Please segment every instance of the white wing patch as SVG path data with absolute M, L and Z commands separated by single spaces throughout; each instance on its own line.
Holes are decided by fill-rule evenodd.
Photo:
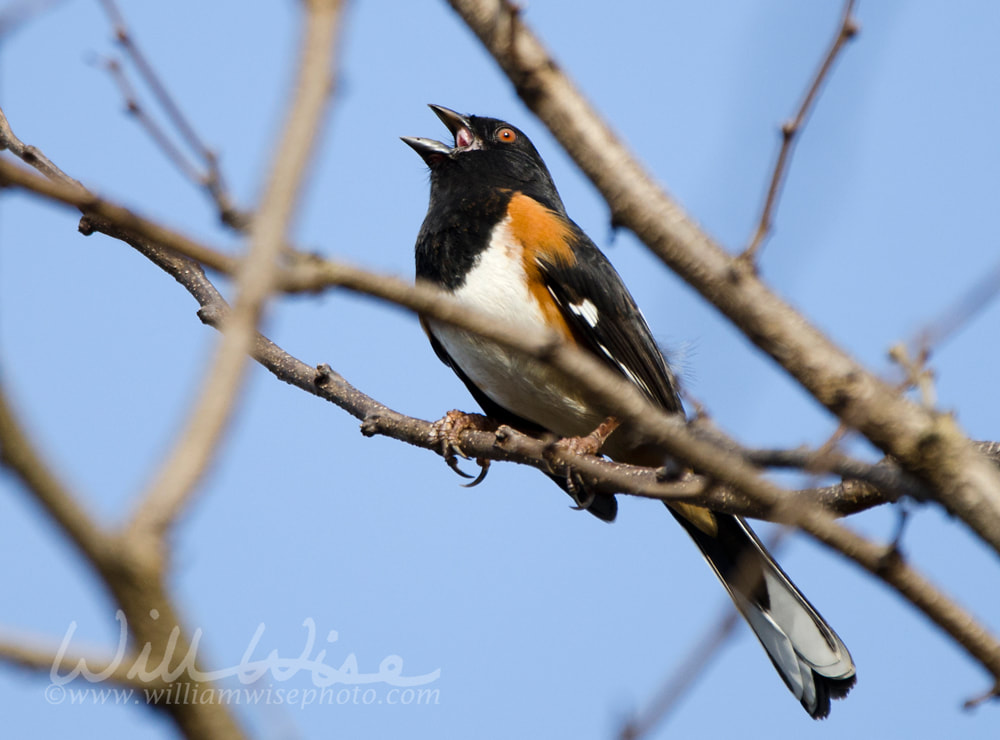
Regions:
M 600 315 L 596 305 L 589 299 L 585 298 L 579 302 L 565 304 L 561 302 L 558 296 L 550 287 L 549 291 L 556 303 L 563 306 L 573 314 L 583 319 L 592 329 L 596 329 L 600 320 Z M 651 390 L 647 384 L 629 367 L 613 354 L 608 347 L 601 342 L 597 342 L 597 345 L 606 358 L 610 360 L 625 376 L 631 382 L 648 396 L 653 397 Z
M 578 303 L 572 303 L 568 305 L 568 309 L 574 314 L 584 319 L 592 328 L 596 328 L 598 322 L 600 318 L 597 308 L 589 299 L 585 299 Z

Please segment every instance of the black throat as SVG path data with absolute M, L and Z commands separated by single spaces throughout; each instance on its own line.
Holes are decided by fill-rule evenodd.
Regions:
M 416 278 L 430 282 L 446 290 L 454 291 L 461 287 L 480 254 L 487 248 L 493 228 L 506 217 L 507 207 L 514 193 L 511 189 L 450 187 L 449 181 L 443 178 L 444 182 L 433 182 L 429 207 L 415 245 Z

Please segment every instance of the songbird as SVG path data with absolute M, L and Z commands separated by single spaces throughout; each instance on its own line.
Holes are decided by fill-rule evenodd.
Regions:
M 454 145 L 426 138 L 401 137 L 420 155 L 430 170 L 430 203 L 415 245 L 416 278 L 438 286 L 461 302 L 511 325 L 545 327 L 591 354 L 636 386 L 654 405 L 671 414 L 684 415 L 675 375 L 658 347 L 638 306 L 607 258 L 567 214 L 548 169 L 533 144 L 521 130 L 499 119 L 461 114 L 439 105 L 430 106 L 454 137 Z M 742 518 L 683 503 L 666 503 L 669 510 L 691 536 L 763 646 L 785 683 L 813 718 L 827 717 L 832 699 L 845 697 L 856 681 L 854 662 L 843 642 L 793 584 Z M 549 433 L 569 440 L 574 449 L 602 454 L 618 462 L 657 467 L 670 463 L 662 450 L 639 437 L 552 368 L 463 330 L 429 319 L 421 321 L 437 356 L 459 376 L 490 419 L 530 434 Z M 612 522 L 618 507 L 612 494 L 586 495 L 570 478 L 551 476 L 594 516 Z

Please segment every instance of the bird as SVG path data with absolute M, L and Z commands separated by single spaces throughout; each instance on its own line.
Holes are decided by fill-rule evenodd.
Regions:
M 461 303 L 511 325 L 544 328 L 589 353 L 633 385 L 660 410 L 685 418 L 677 379 L 622 278 L 601 251 L 569 216 L 544 161 L 523 130 L 496 118 L 461 114 L 442 105 L 429 106 L 453 136 L 453 144 L 422 137 L 400 137 L 422 157 L 430 172 L 430 203 L 415 243 L 416 279 L 438 287 Z M 696 544 L 763 647 L 780 676 L 810 716 L 818 720 L 829 715 L 831 699 L 844 698 L 857 681 L 854 661 L 844 643 L 782 570 L 743 518 L 681 502 L 664 503 Z M 550 434 L 567 441 L 573 450 L 604 455 L 620 463 L 671 468 L 667 454 L 643 439 L 544 362 L 524 356 L 467 331 L 430 318 L 420 318 L 436 356 L 459 377 L 490 420 L 528 434 Z M 571 477 L 550 474 L 583 508 L 604 521 L 614 521 L 618 504 L 610 493 L 587 494 Z M 440 429 L 455 436 L 473 417 L 450 411 Z

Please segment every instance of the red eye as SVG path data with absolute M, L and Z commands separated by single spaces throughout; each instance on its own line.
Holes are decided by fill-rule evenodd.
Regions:
M 505 127 L 498 130 L 496 136 L 498 141 L 505 143 L 513 143 L 517 138 L 515 131 L 508 127 Z

